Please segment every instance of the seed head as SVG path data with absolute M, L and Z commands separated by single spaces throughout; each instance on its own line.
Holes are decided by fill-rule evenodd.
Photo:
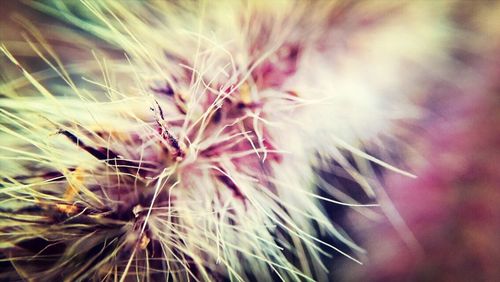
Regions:
M 329 169 L 333 158 L 373 197 L 370 182 L 346 160 L 347 155 L 410 175 L 365 153 L 363 148 L 383 135 L 390 135 L 397 120 L 414 118 L 417 109 L 400 89 L 411 89 L 411 75 L 399 75 L 404 62 L 423 62 L 440 57 L 431 50 L 442 43 L 445 37 L 428 27 L 440 22 L 441 6 L 415 4 L 382 6 L 300 1 L 179 1 L 175 2 L 93 1 L 68 2 L 56 0 L 29 4 L 50 19 L 49 26 L 32 24 L 36 19 L 16 18 L 26 31 L 21 46 L 4 42 L 0 49 L 6 66 L 0 101 L 0 127 L 2 179 L 0 185 L 0 251 L 12 267 L 1 276 L 11 279 L 83 281 L 131 280 L 206 281 L 227 279 L 240 281 L 280 279 L 286 281 L 325 280 L 327 270 L 321 259 L 336 251 L 359 263 L 352 251 L 362 251 L 335 226 L 318 201 L 363 207 L 352 202 L 341 202 L 320 195 L 315 186 L 322 181 L 315 171 Z M 27 45 L 49 68 L 38 71 L 28 71 L 34 58 L 24 57 Z M 396 27 L 391 20 L 414 16 L 407 28 Z M 335 237 L 346 246 L 342 249 L 318 238 Z M 331 194 L 335 189 L 326 184 L 322 189 Z

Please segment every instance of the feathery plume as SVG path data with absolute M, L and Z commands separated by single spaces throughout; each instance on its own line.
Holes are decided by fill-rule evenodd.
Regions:
M 446 4 L 408 3 L 280 1 L 151 1 L 50 1 L 30 3 L 31 8 L 50 18 L 48 24 L 17 15 L 13 19 L 24 28 L 23 40 L 2 38 L 2 76 L 0 106 L 0 141 L 2 176 L 0 186 L 0 252 L 11 269 L 0 275 L 10 279 L 83 281 L 133 280 L 202 281 L 228 279 L 235 281 L 280 279 L 284 281 L 325 280 L 328 271 L 321 259 L 336 251 L 359 263 L 355 253 L 363 251 L 333 224 L 320 202 L 352 206 L 363 210 L 377 205 L 370 175 L 350 164 L 349 158 L 378 165 L 409 177 L 414 176 L 366 153 L 364 149 L 392 136 L 401 121 L 419 117 L 417 79 L 427 64 L 443 59 L 440 49 L 446 48 L 448 34 L 439 27 L 446 27 Z M 318 170 L 332 170 L 331 161 L 335 160 L 373 201 L 366 207 L 351 201 L 337 201 L 318 192 L 316 185 L 322 182 Z M 48 67 L 37 71 L 29 70 L 34 59 L 33 53 Z M 322 237 L 336 237 L 347 249 L 326 242 Z M 326 184 L 320 187 L 326 194 L 335 194 L 335 188 Z

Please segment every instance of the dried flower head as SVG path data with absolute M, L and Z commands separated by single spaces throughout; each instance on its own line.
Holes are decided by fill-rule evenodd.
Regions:
M 0 277 L 73 281 L 144 280 L 186 281 L 235 280 L 286 281 L 325 280 L 327 270 L 321 258 L 337 251 L 358 262 L 352 251 L 363 251 L 335 227 L 319 201 L 361 207 L 352 201 L 341 202 L 318 194 L 316 183 L 329 195 L 338 191 L 314 172 L 333 169 L 330 161 L 334 160 L 375 199 L 370 175 L 348 162 L 348 154 L 360 163 L 374 163 L 403 174 L 413 176 L 365 153 L 363 148 L 390 134 L 400 120 L 418 117 L 418 110 L 409 94 L 416 89 L 416 78 L 426 63 L 440 58 L 439 49 L 446 41 L 446 34 L 439 30 L 446 8 L 441 4 L 352 3 L 293 1 L 149 1 L 61 1 L 31 2 L 31 7 L 53 18 L 47 23 L 16 16 L 25 31 L 22 42 L 3 39 L 0 129 L 2 179 L 0 185 L 0 251 L 10 266 Z M 28 46 L 50 68 L 28 72 L 33 57 L 26 56 Z M 318 237 L 335 236 L 351 250 L 342 250 Z

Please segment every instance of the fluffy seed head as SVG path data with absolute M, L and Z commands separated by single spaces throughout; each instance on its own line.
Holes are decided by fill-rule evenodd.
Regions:
M 323 280 L 327 271 L 320 258 L 337 251 L 357 262 L 355 256 L 317 238 L 334 235 L 351 250 L 362 251 L 333 225 L 318 201 L 347 205 L 316 193 L 317 169 L 329 170 L 333 158 L 373 197 L 372 186 L 363 173 L 351 166 L 345 154 L 410 175 L 363 152 L 365 146 L 390 133 L 399 120 L 417 117 L 418 111 L 404 89 L 414 89 L 412 82 L 425 62 L 441 58 L 436 50 L 446 43 L 446 36 L 432 26 L 441 25 L 445 7 L 421 4 L 391 5 L 294 1 L 141 2 L 95 1 L 66 2 L 54 1 L 32 3 L 31 7 L 60 21 L 49 29 L 37 27 L 29 20 L 16 18 L 26 31 L 22 45 L 1 44 L 5 67 L 0 103 L 1 179 L 0 248 L 4 257 L 9 260 L 13 270 L 2 275 L 10 278 L 82 280 L 209 280 L 227 278 L 234 280 Z M 23 58 L 27 45 L 50 67 L 33 73 L 26 68 L 33 58 Z M 408 20 L 403 28 L 393 23 L 404 19 Z M 322 188 L 329 194 L 336 190 L 325 184 Z

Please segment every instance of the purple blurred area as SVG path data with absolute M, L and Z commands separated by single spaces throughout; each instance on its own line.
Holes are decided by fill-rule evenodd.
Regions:
M 371 221 L 350 211 L 347 216 L 350 228 L 360 243 L 367 251 L 363 267 L 347 263 L 333 267 L 332 279 L 344 281 L 500 281 L 500 74 L 500 40 L 496 35 L 478 44 L 476 40 L 487 35 L 478 22 L 491 22 L 496 20 L 484 18 L 473 9 L 474 5 L 465 5 L 456 18 L 456 26 L 473 34 L 456 43 L 455 60 L 456 68 L 451 69 L 444 79 L 430 80 L 432 86 L 424 104 L 427 111 L 426 117 L 418 123 L 417 128 L 406 139 L 419 155 L 412 170 L 419 178 L 412 179 L 393 173 L 383 173 L 383 185 L 390 200 L 403 220 L 400 224 L 395 224 L 386 216 L 381 221 Z M 414 238 L 406 238 L 404 228 L 408 228 Z M 500 22 L 497 17 L 496 32 L 500 31 Z M 413 244 L 409 243 L 413 239 L 417 240 Z

